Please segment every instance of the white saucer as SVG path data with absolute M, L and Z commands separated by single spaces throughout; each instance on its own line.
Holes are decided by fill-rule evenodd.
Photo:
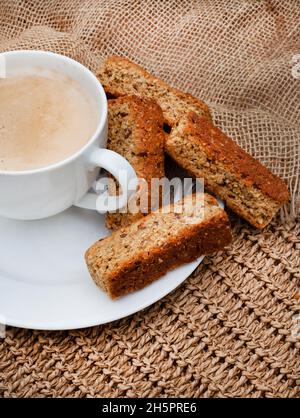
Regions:
M 102 324 L 128 316 L 152 304 L 180 285 L 196 268 L 203 258 L 177 268 L 144 289 L 112 302 L 94 283 L 90 277 L 83 256 L 86 249 L 98 239 L 110 234 L 104 225 L 104 216 L 91 211 L 74 207 L 56 216 L 40 221 L 16 221 L 0 218 L 0 321 L 8 325 L 36 329 L 58 330 L 79 328 Z

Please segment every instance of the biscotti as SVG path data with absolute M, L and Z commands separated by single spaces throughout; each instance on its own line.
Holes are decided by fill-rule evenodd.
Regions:
M 168 153 L 177 163 L 194 176 L 205 180 L 205 188 L 215 194 L 221 197 L 231 209 L 257 228 L 263 228 L 268 224 L 281 206 L 290 199 L 287 187 L 283 181 L 272 173 L 258 161 L 244 151 L 232 140 L 205 118 L 196 115 L 191 113 L 187 118 L 181 120 L 178 126 L 173 129 L 167 140 L 166 147 Z
M 192 111 L 199 115 L 204 115 L 210 118 L 210 114 L 208 106 L 198 99 L 189 94 L 184 93 L 176 89 L 171 87 L 166 83 L 146 71 L 141 67 L 125 58 L 114 56 L 110 56 L 104 63 L 98 72 L 97 75 L 105 90 L 110 95 L 116 97 L 127 95 L 136 95 L 156 101 L 164 112 L 165 123 L 171 127 L 176 125 L 187 111 Z
M 135 91 L 140 97 L 151 97 L 159 103 L 163 111 L 165 121 L 170 129 L 170 134 L 166 136 L 165 149 L 168 154 L 194 177 L 204 178 L 207 189 L 224 199 L 230 208 L 254 226 L 263 229 L 272 219 L 278 210 L 289 198 L 288 190 L 284 182 L 251 156 L 244 151 L 240 147 L 213 125 L 209 116 L 208 108 L 200 101 L 177 90 L 172 89 L 165 83 L 149 74 L 137 65 L 123 58 L 111 57 L 104 64 L 99 72 L 99 77 L 107 92 L 117 96 L 123 95 Z
M 110 236 L 98 241 L 88 249 L 85 256 L 86 262 L 90 273 L 96 284 L 106 291 L 110 297 L 114 299 L 133 291 L 140 289 L 157 279 L 171 269 L 184 263 L 190 262 L 203 254 L 209 254 L 224 248 L 231 240 L 231 233 L 226 213 L 218 205 L 216 200 L 211 196 L 201 193 L 197 193 L 186 197 L 178 203 L 166 206 L 138 220 L 126 228 L 120 228 Z
M 150 100 L 144 99 L 134 96 L 125 96 L 114 100 L 109 100 L 108 127 L 108 149 L 112 150 L 120 154 L 129 161 L 135 170 L 139 179 L 143 179 L 148 185 L 144 192 L 147 196 L 143 195 L 144 207 L 137 200 L 135 207 L 127 207 L 127 213 L 108 213 L 106 216 L 106 226 L 111 229 L 116 229 L 122 226 L 128 225 L 143 216 L 150 211 L 151 204 L 154 200 L 153 194 L 155 190 L 151 189 L 151 178 L 161 179 L 164 175 L 164 143 L 165 135 L 163 129 L 163 116 L 162 111 L 156 103 Z M 137 207 L 139 210 L 132 213 Z

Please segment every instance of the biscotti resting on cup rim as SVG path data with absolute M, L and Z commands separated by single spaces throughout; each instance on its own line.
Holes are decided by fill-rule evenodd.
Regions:
M 166 148 L 169 155 L 181 166 L 195 177 L 204 178 L 207 190 L 221 197 L 231 209 L 257 228 L 264 228 L 272 219 L 280 207 L 290 198 L 287 187 L 281 179 L 273 174 L 257 160 L 248 154 L 211 122 L 207 119 L 191 113 L 173 129 L 166 142 Z
M 164 115 L 165 123 L 171 127 L 176 125 L 187 111 L 192 111 L 199 115 L 203 115 L 210 118 L 210 112 L 208 107 L 205 103 L 189 94 L 185 93 L 170 86 L 160 79 L 152 75 L 146 71 L 140 66 L 123 57 L 111 56 L 104 63 L 97 73 L 97 75 L 106 92 L 110 95 L 116 97 L 127 95 L 135 95 L 154 100 L 158 103 L 162 110 Z
M 165 135 L 163 129 L 163 116 L 161 108 L 152 100 L 142 99 L 136 96 L 125 96 L 117 99 L 108 101 L 109 106 L 108 119 L 108 139 L 107 148 L 118 153 L 128 160 L 135 170 L 138 178 L 146 182 L 147 188 L 141 189 L 144 193 L 142 205 L 138 196 L 134 197 L 136 200 L 135 205 L 126 208 L 126 213 L 117 212 L 106 214 L 106 226 L 111 229 L 116 229 L 122 226 L 128 225 L 148 213 L 155 198 L 159 201 L 159 190 L 155 191 L 151 185 L 151 178 L 161 179 L 164 175 L 164 145 Z M 119 190 L 116 186 L 116 194 Z M 153 196 L 156 192 L 158 196 Z
M 85 257 L 89 271 L 96 284 L 108 293 L 110 297 L 114 299 L 144 287 L 160 277 L 170 270 L 184 263 L 190 262 L 204 254 L 209 254 L 222 249 L 231 242 L 231 233 L 227 215 L 224 210 L 219 207 L 216 199 L 209 195 L 202 193 L 197 193 L 186 197 L 177 203 L 165 206 L 130 225 L 115 231 L 109 236 L 98 241 L 87 250 Z

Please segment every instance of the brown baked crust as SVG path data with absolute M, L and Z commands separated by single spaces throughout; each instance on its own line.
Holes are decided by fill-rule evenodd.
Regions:
M 192 113 L 188 115 L 188 121 L 185 128 L 185 132 L 194 136 L 205 149 L 210 159 L 219 161 L 243 181 L 245 185 L 249 187 L 254 186 L 275 201 L 282 204 L 289 200 L 289 194 L 287 186 L 282 179 L 275 175 L 267 168 L 242 149 L 241 147 L 218 128 L 208 119 Z
M 121 104 L 128 104 L 130 111 L 130 117 L 135 133 L 135 154 L 140 155 L 145 157 L 149 154 L 161 154 L 164 147 L 165 137 L 163 127 L 164 120 L 162 111 L 158 104 L 155 101 L 132 95 L 128 95 L 114 99 L 108 101 L 109 110 L 117 109 Z
M 151 201 L 150 187 L 152 178 L 160 178 L 164 177 L 164 155 L 165 135 L 163 129 L 163 116 L 161 108 L 154 101 L 140 98 L 136 96 L 124 96 L 114 100 L 109 100 L 109 106 L 108 149 L 115 151 L 122 155 L 131 163 L 135 170 L 138 178 L 145 180 L 148 185 L 148 208 L 143 208 L 139 213 L 108 213 L 106 216 L 106 226 L 111 229 L 117 229 L 122 226 L 126 226 L 143 216 L 150 209 Z M 119 132 L 118 135 L 124 134 L 121 143 L 114 143 L 112 137 L 115 127 L 115 117 L 126 122 L 126 127 L 125 132 Z M 130 137 L 130 145 L 128 142 Z
M 211 118 L 209 107 L 205 103 L 191 95 L 170 86 L 162 80 L 154 76 L 137 64 L 123 57 L 115 56 L 109 56 L 106 60 L 97 73 L 99 79 L 108 95 L 114 97 L 119 97 L 125 95 L 133 94 L 138 96 L 151 98 L 159 104 L 163 110 L 165 121 L 169 126 L 174 126 L 178 123 L 181 116 L 188 110 L 192 110 L 197 114 Z M 156 85 L 175 97 L 180 102 L 181 110 L 174 115 L 168 109 L 170 105 L 166 103 L 167 99 L 166 95 L 161 95 L 154 89 Z M 127 87 L 120 81 L 120 75 L 126 75 L 130 77 L 132 74 L 137 75 L 143 80 L 146 87 L 142 92 L 140 86 L 136 86 L 133 80 Z
M 183 232 L 181 236 L 175 239 L 170 238 L 163 247 L 158 248 L 151 253 L 145 253 L 140 259 L 122 266 L 115 275 L 106 280 L 106 290 L 110 297 L 114 299 L 140 289 L 151 283 L 163 275 L 168 271 L 180 265 L 193 261 L 203 254 L 210 254 L 222 249 L 231 242 L 231 235 L 230 228 L 226 214 L 223 212 L 208 221 L 190 228 Z

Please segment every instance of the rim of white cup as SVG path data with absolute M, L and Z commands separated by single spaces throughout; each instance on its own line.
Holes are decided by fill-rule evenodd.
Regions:
M 39 50 L 14 50 L 16 51 L 11 51 L 0 53 L 0 57 L 4 55 L 16 55 L 23 54 L 42 55 L 46 55 L 54 57 L 58 59 L 66 61 L 73 65 L 77 66 L 81 70 L 89 77 L 92 79 L 95 84 L 95 88 L 98 90 L 103 107 L 100 112 L 99 119 L 96 130 L 87 143 L 81 148 L 77 151 L 66 158 L 62 160 L 52 164 L 42 167 L 34 169 L 28 170 L 0 170 L 0 175 L 26 175 L 41 173 L 47 171 L 51 171 L 61 167 L 73 161 L 81 154 L 95 141 L 98 136 L 102 131 L 105 125 L 107 118 L 108 108 L 106 95 L 104 89 L 102 85 L 95 75 L 86 67 L 82 64 L 75 60 L 69 57 L 49 51 Z

